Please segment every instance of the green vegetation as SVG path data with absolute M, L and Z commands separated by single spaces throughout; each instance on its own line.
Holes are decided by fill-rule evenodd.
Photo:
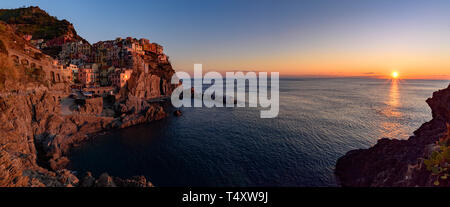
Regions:
M 33 37 L 33 39 L 41 39 L 50 40 L 68 33 L 72 33 L 77 39 L 79 38 L 76 34 L 76 32 L 70 22 L 66 20 L 59 20 L 55 17 L 49 15 L 38 7 L 27 7 L 29 8 L 9 9 L 0 9 L 0 20 L 10 24 L 16 25 L 17 32 L 21 34 L 31 34 Z
M 49 47 L 41 49 L 42 52 L 53 57 L 57 57 L 60 52 L 61 52 L 62 48 L 61 46 L 57 46 L 53 47 Z
M 429 158 L 430 159 L 424 160 L 424 164 L 426 165 L 427 170 L 431 172 L 432 174 L 436 179 L 434 182 L 434 185 L 438 186 L 442 184 L 442 182 L 448 182 L 450 171 L 449 172 L 450 152 L 450 126 L 448 123 L 447 125 L 448 130 L 447 134 L 436 143 L 439 147 L 439 149 L 435 151 L 434 150 Z

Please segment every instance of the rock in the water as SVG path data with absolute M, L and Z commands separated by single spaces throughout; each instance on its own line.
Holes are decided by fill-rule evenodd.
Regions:
M 97 181 L 96 182 L 95 186 L 98 187 L 117 187 L 115 183 L 114 182 L 113 178 L 106 173 L 101 174 Z
M 70 161 L 69 160 L 67 157 L 60 157 L 56 159 L 52 159 L 49 161 L 51 169 L 56 170 L 64 169 Z
M 65 186 L 70 187 L 77 186 L 79 183 L 79 179 L 73 174 L 68 170 L 66 169 L 65 169 L 58 171 L 58 173 L 60 178 L 59 179 Z
M 153 187 L 153 185 L 150 181 L 149 183 L 144 176 L 135 176 L 129 179 L 114 178 L 115 183 L 119 186 L 122 187 Z
M 80 183 L 80 187 L 93 187 L 95 184 L 95 178 L 92 176 L 91 172 L 86 172 L 86 174 L 83 178 Z
M 174 113 L 175 116 L 178 117 L 182 115 L 182 114 L 181 110 L 175 110 Z

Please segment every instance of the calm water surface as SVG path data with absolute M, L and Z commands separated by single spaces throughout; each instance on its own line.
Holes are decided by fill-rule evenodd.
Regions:
M 384 137 L 406 139 L 423 123 L 431 119 L 431 112 L 425 101 L 434 91 L 447 87 L 450 81 L 404 80 L 396 83 L 386 80 L 364 79 L 282 79 L 280 83 L 280 113 L 276 119 L 259 119 L 260 109 L 256 108 L 182 108 L 183 116 L 177 118 L 172 116 L 166 119 L 149 124 L 113 131 L 95 138 L 80 147 L 73 149 L 70 155 L 72 169 L 81 174 L 88 170 L 97 176 L 104 172 L 121 177 L 128 177 L 136 175 L 146 175 L 156 186 L 335 186 L 336 182 L 333 173 L 336 160 L 350 150 L 369 147 L 375 144 L 378 139 Z

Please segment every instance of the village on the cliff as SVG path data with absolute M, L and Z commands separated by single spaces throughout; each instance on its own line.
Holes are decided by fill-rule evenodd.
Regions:
M 169 63 L 168 58 L 163 52 L 163 47 L 157 43 L 152 43 L 147 39 L 138 39 L 130 37 L 98 42 L 92 45 L 83 40 L 74 41 L 72 37 L 64 36 L 46 41 L 43 39 L 33 39 L 32 35 L 23 35 L 23 38 L 37 49 L 41 50 L 47 48 L 61 47 L 61 51 L 56 59 L 52 60 L 50 76 L 51 81 L 56 82 L 66 82 L 70 83 L 72 88 L 81 91 L 85 97 L 99 96 L 112 94 L 124 85 L 131 76 L 133 69 L 141 68 L 147 72 L 151 69 L 151 63 L 158 63 L 165 64 Z M 30 63 L 20 61 L 18 56 L 12 56 L 14 60 L 17 64 L 28 64 Z

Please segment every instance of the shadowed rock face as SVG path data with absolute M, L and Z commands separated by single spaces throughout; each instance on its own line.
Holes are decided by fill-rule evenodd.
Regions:
M 79 113 L 83 114 L 87 114 L 98 115 L 102 113 L 103 109 L 103 98 L 101 97 L 96 98 L 86 99 L 84 104 L 80 107 L 79 112 Z
M 79 179 L 64 167 L 71 161 L 65 155 L 72 146 L 85 140 L 92 134 L 113 128 L 122 128 L 161 119 L 167 116 L 162 104 L 157 103 L 149 103 L 144 99 L 129 95 L 120 103 L 117 111 L 118 117 L 97 116 L 101 111 L 103 103 L 100 99 L 90 100 L 83 109 L 87 113 L 75 113 L 71 115 L 62 115 L 59 98 L 67 94 L 65 90 L 61 91 L 36 86 L 31 90 L 22 89 L 6 95 L 0 95 L 0 151 L 0 186 L 79 186 Z M 122 179 L 102 176 L 95 186 L 113 186 L 109 180 L 117 180 L 115 186 L 149 186 L 142 184 L 142 178 Z
M 124 187 L 153 187 L 152 183 L 146 180 L 147 179 L 143 176 L 136 176 L 129 179 L 123 179 L 115 177 L 111 177 L 106 173 L 101 174 L 98 179 L 95 179 L 90 172 L 87 172 L 83 179 L 81 180 L 80 187 L 115 187 L 119 186 Z
M 380 139 L 376 145 L 368 149 L 361 149 L 351 151 L 337 161 L 335 173 L 339 181 L 342 186 L 433 186 L 433 181 L 431 173 L 427 171 L 425 166 L 422 162 L 422 158 L 427 158 L 431 153 L 434 143 L 446 134 L 447 130 L 446 123 L 450 123 L 450 87 L 433 93 L 433 97 L 426 101 L 432 110 L 433 120 L 422 125 L 408 140 Z
M 165 118 L 167 114 L 162 103 L 149 103 L 148 99 L 164 97 L 170 95 L 174 86 L 170 85 L 170 77 L 174 72 L 169 63 L 163 66 L 155 64 L 159 74 L 147 73 L 136 70 L 129 82 L 121 91 L 121 98 L 114 103 L 115 116 L 101 116 L 103 109 L 103 98 L 88 99 L 84 105 L 80 107 L 79 112 L 66 115 L 62 115 L 60 99 L 69 95 L 68 85 L 54 85 L 47 87 L 34 83 L 28 83 L 26 87 L 19 87 L 9 91 L 0 91 L 0 150 L 0 186 L 80 186 L 78 178 L 69 171 L 65 169 L 70 160 L 65 156 L 71 147 L 87 139 L 92 134 L 113 128 L 123 128 Z M 143 185 L 142 178 L 123 179 L 102 176 L 94 186 L 149 186 L 146 181 Z M 117 181 L 114 185 L 110 181 Z
M 172 76 L 175 72 L 172 68 L 170 64 L 155 64 L 151 71 L 147 73 L 141 70 L 135 70 L 132 74 L 125 87 L 121 89 L 121 95 L 125 97 L 129 95 L 146 100 L 160 97 L 165 96 L 169 96 L 174 88 L 170 81 L 171 81 Z
M 122 128 L 158 120 L 167 116 L 163 103 L 150 103 L 146 100 L 170 95 L 173 88 L 169 81 L 174 71 L 169 63 L 151 62 L 152 68 L 145 72 L 136 70 L 129 82 L 121 91 L 121 97 L 114 105 L 114 115 L 105 116 L 103 112 L 103 98 L 90 99 L 79 109 L 78 113 L 72 113 L 64 115 L 61 111 L 60 99 L 68 96 L 70 92 L 69 85 L 62 83 L 45 85 L 37 82 L 19 82 L 15 80 L 5 79 L 4 86 L 0 91 L 0 187 L 9 186 L 80 186 L 80 179 L 65 168 L 70 161 L 66 156 L 70 148 L 89 138 L 93 134 L 113 128 Z M 108 175 L 104 175 L 94 181 L 94 186 L 152 186 L 142 177 L 136 177 L 128 179 L 115 178 Z M 20 38 L 10 31 L 11 35 L 5 37 L 8 43 Z M 7 47 L 8 51 L 13 51 L 13 47 Z M 16 71 L 21 68 L 12 68 Z

